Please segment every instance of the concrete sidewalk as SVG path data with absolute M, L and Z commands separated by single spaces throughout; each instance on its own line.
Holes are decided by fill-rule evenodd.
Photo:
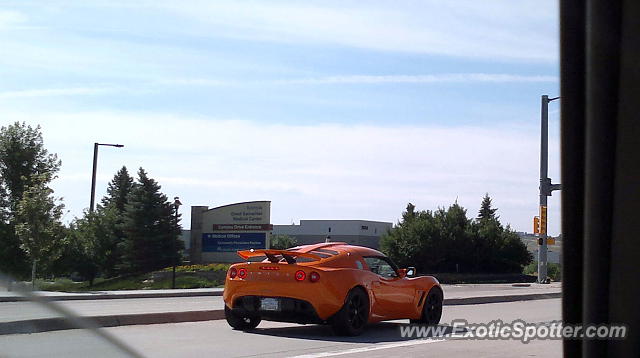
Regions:
M 32 291 L 32 294 L 47 300 L 56 301 L 81 300 L 117 299 L 138 298 L 160 298 L 183 297 L 216 296 L 221 296 L 224 288 L 199 288 L 197 289 L 177 289 L 155 290 L 129 290 L 107 291 L 68 292 L 42 291 Z M 0 291 L 0 302 L 17 302 L 26 301 L 27 299 L 18 293 L 11 291 Z
M 95 325 L 106 327 L 129 325 L 170 323 L 224 319 L 224 303 L 221 296 L 223 289 L 195 289 L 191 290 L 125 291 L 114 291 L 94 293 L 70 293 L 36 292 L 38 297 L 46 301 L 64 301 L 55 304 L 80 317 L 87 318 Z M 554 298 L 561 298 L 561 286 L 558 282 L 549 285 L 529 284 L 519 286 L 510 284 L 466 285 L 442 285 L 445 292 L 445 305 L 468 305 Z M 33 333 L 74 328 L 68 320 L 41 304 L 26 302 L 14 293 L 0 292 L 0 298 L 6 299 L 0 305 L 0 334 Z

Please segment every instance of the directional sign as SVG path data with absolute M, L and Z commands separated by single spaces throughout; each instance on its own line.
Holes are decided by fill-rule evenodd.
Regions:
M 202 252 L 234 252 L 239 250 L 260 249 L 266 248 L 266 233 L 240 233 L 235 232 L 231 233 L 202 233 Z

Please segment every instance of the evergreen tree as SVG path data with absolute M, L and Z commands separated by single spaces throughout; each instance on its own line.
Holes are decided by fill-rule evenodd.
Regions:
M 481 221 L 486 220 L 494 220 L 496 221 L 500 218 L 496 214 L 497 209 L 492 208 L 492 201 L 487 192 L 482 200 L 481 207 L 478 214 L 477 220 Z
M 417 214 L 415 211 L 415 205 L 411 203 L 408 203 L 406 209 L 406 211 L 402 213 L 403 222 L 409 221 L 412 220 L 416 218 Z
M 0 128 L 0 271 L 9 273 L 19 276 L 25 276 L 29 269 L 28 259 L 24 251 L 20 247 L 20 241 L 16 234 L 16 214 L 18 205 L 22 199 L 26 189 L 42 182 L 46 185 L 54 178 L 61 164 L 56 155 L 49 153 L 44 147 L 42 135 L 39 126 L 34 128 L 24 123 L 17 122 L 11 125 Z
M 117 272 L 117 268 L 120 264 L 122 255 L 119 249 L 126 234 L 123 229 L 126 206 L 128 202 L 128 198 L 134 186 L 133 179 L 129 174 L 126 166 L 123 166 L 114 176 L 107 188 L 107 195 L 100 200 L 102 205 L 98 207 L 95 218 L 98 222 L 93 226 L 97 235 L 102 235 L 94 239 L 100 243 L 101 255 L 104 255 L 101 267 L 101 272 L 107 276 L 114 276 Z M 104 225 L 110 225 L 111 229 L 107 229 Z
M 175 215 L 175 207 L 167 201 L 167 196 L 160 192 L 161 187 L 156 181 L 148 177 L 144 169 L 140 168 L 138 175 L 138 183 L 136 183 L 128 196 L 125 211 L 123 228 L 125 236 L 121 244 L 122 260 L 122 269 L 127 272 L 145 272 L 170 266 L 182 248 L 182 243 L 178 238 L 180 232 L 179 219 Z
M 126 166 L 123 166 L 114 176 L 107 188 L 107 195 L 103 197 L 101 202 L 103 207 L 113 207 L 118 210 L 119 214 L 125 212 L 125 207 L 127 203 L 127 198 L 133 187 L 133 179 L 129 174 Z
M 499 222 L 496 208 L 492 208 L 492 202 L 487 193 L 483 198 L 479 214 L 472 227 L 475 252 L 476 252 L 476 258 L 474 266 L 476 271 L 481 272 L 506 272 L 513 273 L 522 272 L 522 268 L 528 264 L 531 260 L 531 256 L 525 245 L 516 233 L 507 226 L 506 228 Z
M 381 249 L 402 267 L 415 266 L 421 272 L 521 272 L 522 268 L 530 262 L 531 256 L 517 234 L 508 227 L 504 228 L 498 220 L 497 209 L 491 208 L 491 199 L 486 195 L 478 218 L 474 220 L 467 219 L 467 211 L 456 202 L 447 209 L 441 208 L 433 212 L 415 210 L 415 206 L 409 204 L 400 221 L 391 231 L 381 236 Z

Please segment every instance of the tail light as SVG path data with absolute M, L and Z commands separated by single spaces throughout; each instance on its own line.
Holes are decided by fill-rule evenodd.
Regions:
M 236 277 L 238 273 L 238 272 L 236 268 L 231 268 L 229 272 L 230 279 L 231 277 L 232 279 Z
M 238 273 L 238 277 L 242 279 L 246 278 L 247 276 L 247 270 L 244 268 L 240 268 L 242 269 L 239 269 Z
M 295 280 L 298 281 L 304 281 L 306 277 L 305 271 L 299 270 L 295 272 Z
M 318 282 L 320 278 L 320 274 L 314 271 L 309 274 L 309 278 L 310 282 Z

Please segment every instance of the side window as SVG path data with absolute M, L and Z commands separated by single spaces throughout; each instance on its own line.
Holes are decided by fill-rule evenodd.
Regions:
M 367 265 L 372 272 L 377 274 L 383 277 L 398 277 L 393 267 L 386 261 L 380 258 L 376 257 L 365 257 L 364 259 Z

